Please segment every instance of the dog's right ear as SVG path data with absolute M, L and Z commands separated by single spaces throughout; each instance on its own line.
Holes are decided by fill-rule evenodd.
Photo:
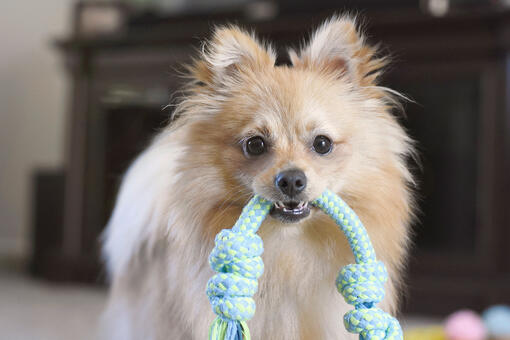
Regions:
M 340 78 L 345 78 L 355 85 L 364 86 L 376 85 L 377 80 L 388 61 L 385 57 L 378 56 L 377 47 L 373 47 L 367 44 L 364 37 L 361 33 L 355 20 L 348 16 L 335 16 L 322 24 L 313 34 L 309 42 L 297 53 L 290 49 L 289 56 L 294 67 L 318 71 L 330 74 Z
M 200 59 L 196 60 L 190 68 L 192 77 L 197 81 L 209 86 L 217 86 L 236 78 L 242 70 L 250 69 L 255 70 L 274 66 L 276 58 L 274 51 L 269 47 L 259 43 L 255 37 L 243 31 L 235 26 L 219 27 L 214 31 L 213 36 L 209 42 L 204 45 Z

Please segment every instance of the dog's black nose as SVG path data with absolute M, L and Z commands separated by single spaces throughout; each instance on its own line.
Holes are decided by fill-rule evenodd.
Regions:
M 300 193 L 306 188 L 307 180 L 306 176 L 304 172 L 298 169 L 293 169 L 289 170 L 283 171 L 276 175 L 275 184 L 278 189 L 284 194 L 292 198 L 296 196 Z

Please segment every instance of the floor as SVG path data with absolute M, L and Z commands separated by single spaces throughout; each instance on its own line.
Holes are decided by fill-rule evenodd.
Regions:
M 106 292 L 100 289 L 82 286 L 55 285 L 29 279 L 16 274 L 0 272 L 0 339 L 19 340 L 93 340 L 97 322 L 103 308 L 106 297 Z
M 101 314 L 106 298 L 106 290 L 87 286 L 69 285 L 57 285 L 31 279 L 17 274 L 0 272 L 0 339 L 19 340 L 95 340 L 95 332 L 98 319 Z M 420 317 L 407 317 L 402 320 L 402 324 L 405 329 L 431 324 L 437 321 L 433 319 Z

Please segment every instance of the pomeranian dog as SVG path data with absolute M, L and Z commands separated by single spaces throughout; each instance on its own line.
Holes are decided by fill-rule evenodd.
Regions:
M 267 45 L 259 43 L 253 36 L 234 26 L 218 28 L 196 61 L 189 67 L 191 80 L 185 96 L 176 108 L 177 119 L 158 135 L 127 171 L 105 234 L 104 252 L 111 280 L 110 296 L 104 319 L 106 338 L 118 340 L 153 340 L 206 339 L 210 324 L 215 318 L 205 292 L 206 283 L 214 273 L 208 263 L 208 256 L 214 246 L 214 237 L 221 230 L 232 226 L 251 197 L 257 194 L 275 203 L 270 215 L 262 224 L 259 233 L 264 243 L 263 259 L 265 267 L 255 299 L 257 310 L 253 319 L 248 322 L 253 339 L 301 340 L 308 339 L 356 339 L 343 327 L 342 316 L 353 307 L 347 305 L 333 283 L 341 267 L 355 261 L 344 236 L 331 219 L 308 203 L 328 188 L 341 196 L 357 213 L 367 229 L 378 256 L 387 266 L 390 276 L 380 308 L 395 314 L 400 293 L 401 272 L 408 243 L 408 228 L 413 211 L 412 178 L 405 159 L 412 153 L 412 142 L 391 112 L 397 103 L 395 91 L 376 85 L 386 61 L 374 47 L 367 45 L 354 20 L 348 17 L 334 17 L 323 24 L 300 51 L 288 51 L 292 66 L 275 66 L 275 52 Z

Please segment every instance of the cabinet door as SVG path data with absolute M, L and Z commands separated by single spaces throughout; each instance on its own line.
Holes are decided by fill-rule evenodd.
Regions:
M 495 99 L 496 67 L 490 63 L 438 63 L 423 65 L 405 65 L 392 80 L 394 87 L 416 102 L 406 104 L 407 117 L 402 121 L 416 142 L 422 166 L 415 171 L 418 182 L 419 205 L 418 220 L 414 226 L 414 241 L 409 268 L 410 278 L 410 299 L 406 309 L 413 312 L 446 313 L 463 307 L 482 308 L 487 304 L 486 290 L 492 285 L 489 278 L 495 272 L 492 249 L 497 235 L 493 220 L 492 196 L 495 185 L 494 172 L 496 161 L 494 154 L 495 114 L 496 110 Z

